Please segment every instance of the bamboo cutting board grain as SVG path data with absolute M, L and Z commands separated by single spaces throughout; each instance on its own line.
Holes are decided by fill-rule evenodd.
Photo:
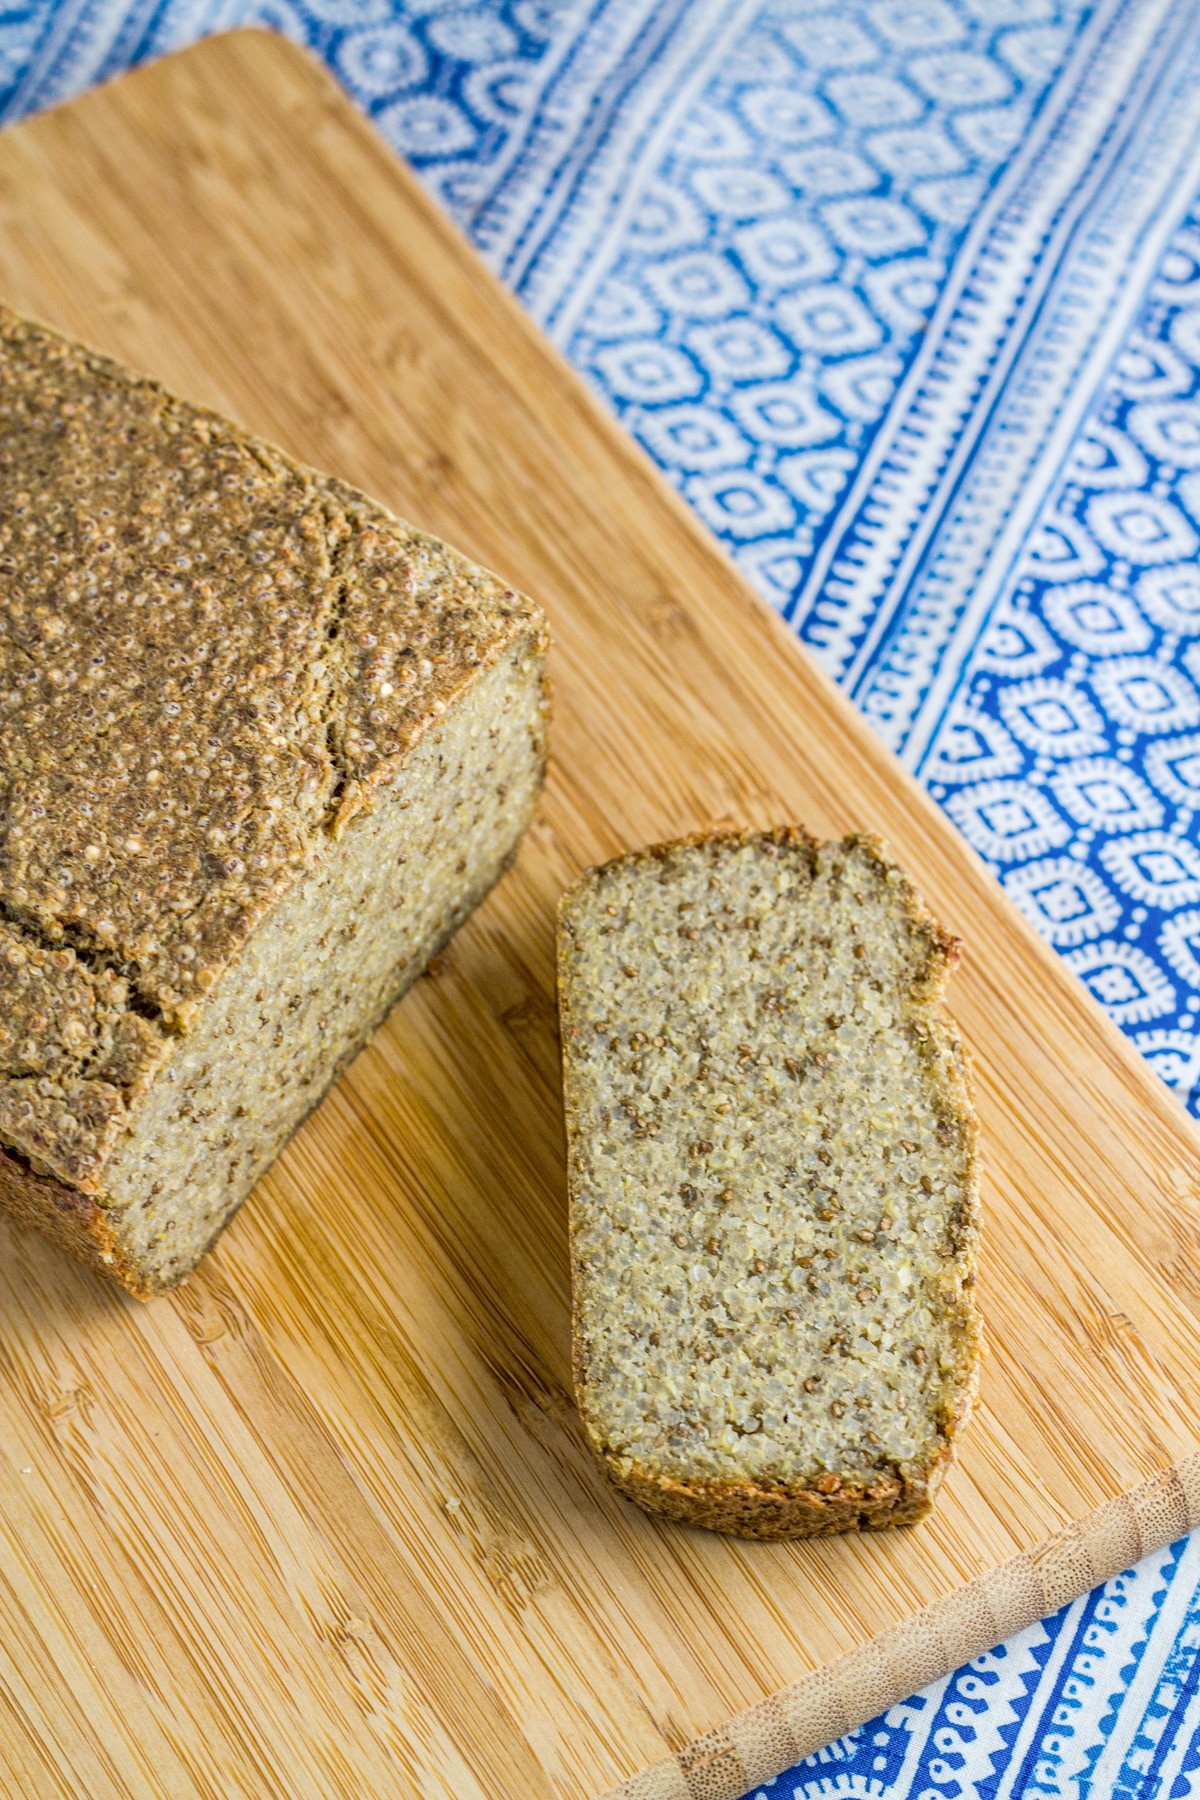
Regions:
M 192 50 L 0 137 L 0 294 L 163 378 L 449 538 L 545 603 L 555 636 L 554 774 L 518 864 L 301 1133 L 197 1275 L 175 1296 L 140 1308 L 27 1235 L 0 1241 L 0 1785 L 8 1795 L 101 1800 L 434 1796 L 583 1800 L 623 1782 L 628 1797 L 733 1796 L 1200 1517 L 1198 1142 L 1182 1111 L 1011 910 L 960 840 L 758 602 L 315 65 L 278 39 L 238 33 Z M 880 827 L 968 950 L 951 998 L 975 1059 L 988 1167 L 982 1299 L 991 1341 L 980 1412 L 932 1521 L 893 1535 L 776 1546 L 735 1543 L 654 1523 L 604 1489 L 586 1454 L 570 1395 L 563 1155 L 553 1003 L 552 905 L 589 860 L 714 822 L 789 820 L 826 832 Z

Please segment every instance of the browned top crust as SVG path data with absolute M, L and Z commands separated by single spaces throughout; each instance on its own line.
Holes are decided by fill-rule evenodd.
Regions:
M 100 354 L 0 306 L 0 921 L 0 1138 L 60 1178 L 94 1193 L 118 1116 L 271 905 L 361 808 L 478 670 L 524 632 L 544 630 L 537 609 L 482 570 L 361 495 Z

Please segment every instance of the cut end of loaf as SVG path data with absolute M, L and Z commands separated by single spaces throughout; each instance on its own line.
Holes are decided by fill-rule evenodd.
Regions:
M 370 812 L 362 812 L 276 908 L 224 975 L 116 1146 L 106 1171 L 105 1215 L 112 1231 L 115 1272 L 144 1297 L 172 1286 L 195 1264 L 292 1134 L 390 1009 L 484 897 L 512 860 L 540 792 L 545 766 L 544 665 L 539 641 L 531 633 L 510 647 L 425 737 Z
M 859 836 L 824 845 L 792 827 L 767 833 L 715 834 L 620 858 L 585 875 L 560 906 L 559 973 L 569 1154 L 577 1396 L 591 1443 L 614 1485 L 645 1508 L 672 1519 L 753 1538 L 791 1537 L 910 1523 L 927 1513 L 974 1399 L 980 1331 L 973 1297 L 978 1229 L 976 1133 L 961 1044 L 939 1001 L 958 943 L 938 926 L 878 840 Z

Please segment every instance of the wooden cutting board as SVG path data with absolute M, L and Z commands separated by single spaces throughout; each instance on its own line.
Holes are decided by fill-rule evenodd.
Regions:
M 239 33 L 191 50 L 0 137 L 0 293 L 350 480 L 493 567 L 545 604 L 555 637 L 554 773 L 516 868 L 352 1067 L 187 1287 L 142 1308 L 24 1234 L 0 1242 L 0 1683 L 0 1786 L 14 1795 L 85 1800 L 340 1796 L 589 1797 L 627 1780 L 626 1796 L 732 1796 L 1189 1526 L 1200 1511 L 1198 1142 L 1183 1112 L 1013 911 L 952 829 L 801 652 L 317 67 L 281 40 Z M 587 1456 L 570 1396 L 563 1151 L 553 997 L 552 907 L 575 871 L 610 852 L 717 822 L 792 820 L 825 832 L 882 828 L 967 952 L 952 998 L 975 1060 L 988 1167 L 982 1298 L 991 1340 L 980 1411 L 932 1521 L 897 1534 L 780 1546 L 740 1544 L 655 1523 L 604 1489 Z

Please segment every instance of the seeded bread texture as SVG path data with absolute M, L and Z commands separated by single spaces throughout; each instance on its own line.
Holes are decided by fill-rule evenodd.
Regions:
M 927 1513 L 974 1400 L 981 1336 L 974 1299 L 978 1230 L 976 1128 L 959 1035 L 938 1004 L 958 943 L 940 929 L 879 840 L 861 835 L 826 843 L 791 829 L 700 837 L 622 857 L 589 872 L 564 896 L 559 912 L 558 967 L 568 1145 L 576 1392 L 587 1434 L 604 1470 L 622 1492 L 655 1514 L 749 1538 L 780 1538 L 909 1524 Z
M 0 307 L 0 1205 L 144 1297 L 185 1275 L 346 1061 L 505 868 L 529 819 L 544 774 L 547 711 L 544 626 L 538 610 L 495 578 L 358 493 L 101 355 Z

